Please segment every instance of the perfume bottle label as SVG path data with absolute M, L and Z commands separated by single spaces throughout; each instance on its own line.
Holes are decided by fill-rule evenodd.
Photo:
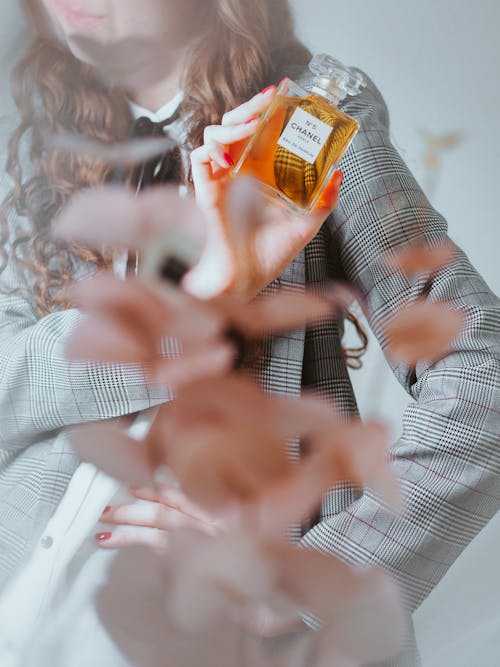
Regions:
M 284 148 L 311 164 L 314 164 L 321 150 L 331 134 L 333 127 L 298 107 L 294 112 L 279 139 L 277 143 Z

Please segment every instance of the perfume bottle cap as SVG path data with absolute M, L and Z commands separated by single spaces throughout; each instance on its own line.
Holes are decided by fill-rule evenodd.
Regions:
M 346 66 L 334 58 L 326 54 L 319 54 L 314 56 L 309 65 L 310 70 L 316 75 L 315 86 L 334 96 L 338 100 L 342 100 L 348 95 L 353 96 L 357 95 L 366 85 L 366 81 L 360 72 Z

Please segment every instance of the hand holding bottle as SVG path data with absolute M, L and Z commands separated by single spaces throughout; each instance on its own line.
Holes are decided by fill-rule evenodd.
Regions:
M 230 171 L 240 157 L 249 139 L 255 132 L 261 114 L 267 110 L 276 93 L 276 86 L 270 86 L 247 102 L 224 115 L 220 125 L 207 127 L 204 136 L 204 144 L 192 152 L 191 159 L 193 178 L 197 202 L 206 213 L 208 221 L 207 242 L 200 261 L 185 278 L 183 284 L 188 291 L 201 298 L 209 298 L 225 292 L 237 292 L 251 299 L 279 275 L 307 243 L 316 235 L 325 219 L 337 204 L 342 177 L 341 172 L 335 172 L 316 205 L 308 216 L 296 214 L 279 205 L 263 201 L 266 223 L 256 229 L 252 239 L 252 252 L 246 252 L 236 241 L 225 204 L 225 199 L 231 183 Z M 270 124 L 267 130 L 277 140 L 282 128 L 282 124 Z

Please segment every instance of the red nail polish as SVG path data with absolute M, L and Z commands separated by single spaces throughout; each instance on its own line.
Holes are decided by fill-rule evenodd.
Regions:
M 270 85 L 268 86 L 262 90 L 260 94 L 263 95 L 272 89 L 276 88 L 275 87 L 274 85 Z
M 111 506 L 106 506 L 102 513 L 103 515 L 109 512 L 111 508 Z
M 111 538 L 112 534 L 111 532 L 104 532 L 95 535 L 95 539 L 99 542 L 103 542 L 108 540 Z
M 255 121 L 259 119 L 256 117 L 252 117 L 254 118 L 251 118 L 246 121 L 245 120 L 245 124 L 249 124 L 254 122 Z
M 235 163 L 230 154 L 226 153 L 224 153 L 224 158 L 227 164 L 232 167 Z

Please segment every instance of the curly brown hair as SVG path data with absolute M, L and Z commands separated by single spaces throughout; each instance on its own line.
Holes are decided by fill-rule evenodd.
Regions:
M 12 81 L 13 97 L 20 114 L 20 124 L 9 139 L 6 169 L 15 185 L 0 209 L 0 274 L 8 261 L 8 240 L 11 248 L 10 258 L 29 278 L 30 299 L 41 316 L 65 307 L 64 292 L 80 261 L 99 268 L 110 264 L 109 253 L 99 253 L 77 245 L 67 245 L 54 241 L 50 236 L 51 224 L 76 190 L 104 183 L 109 175 L 109 166 L 83 155 L 69 154 L 46 146 L 46 135 L 68 132 L 110 143 L 127 139 L 132 118 L 125 91 L 104 82 L 93 68 L 77 59 L 52 33 L 38 0 L 22 0 L 23 7 L 35 31 L 33 42 L 13 72 Z M 190 150 L 202 145 L 204 128 L 208 125 L 218 124 L 223 114 L 248 99 L 270 83 L 276 82 L 291 63 L 306 66 L 312 54 L 295 36 L 293 20 L 288 0 L 214 0 L 209 26 L 186 64 L 183 81 L 186 94 L 180 112 L 189 119 L 187 140 Z M 24 218 L 29 226 L 12 238 L 8 218 L 11 211 Z M 30 158 L 30 174 L 23 174 L 20 155 L 27 144 Z

